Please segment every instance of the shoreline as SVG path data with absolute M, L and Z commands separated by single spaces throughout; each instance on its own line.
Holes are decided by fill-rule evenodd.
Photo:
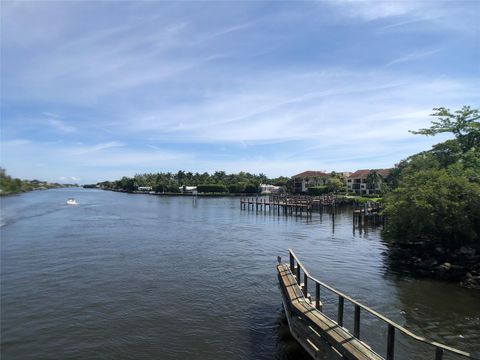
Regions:
M 135 190 L 133 191 L 117 189 L 99 188 L 94 189 L 100 190 L 118 192 L 132 194 L 138 194 L 158 196 L 185 196 L 192 197 L 196 196 L 201 197 L 254 197 L 258 194 L 247 194 L 221 193 L 198 193 L 195 195 L 191 193 L 185 193 L 163 192 L 164 193 L 157 192 L 139 191 Z M 258 196 L 267 196 L 270 194 L 261 195 L 259 193 Z
M 82 186 L 52 186 L 54 187 L 36 188 L 26 190 L 22 190 L 13 192 L 0 192 L 0 198 L 2 197 L 15 196 L 35 191 L 42 191 L 55 189 L 70 188 L 79 188 Z
M 462 287 L 471 289 L 480 290 L 480 246 L 466 245 L 454 250 L 437 246 L 433 248 L 421 242 L 415 243 L 414 242 L 406 243 L 384 240 L 388 247 L 388 254 L 389 266 L 398 267 L 402 273 L 410 273 L 416 276 L 456 283 Z
M 229 197 L 246 198 L 265 197 L 270 196 L 275 194 L 245 193 L 198 193 L 195 195 L 191 193 L 160 192 L 147 191 L 129 190 L 105 188 L 97 188 L 83 187 L 86 189 L 92 189 L 108 191 L 125 193 L 132 194 L 138 194 L 158 196 L 182 196 L 191 197 L 195 196 L 200 197 Z M 337 200 L 335 204 L 336 206 L 343 205 L 361 205 L 366 202 L 378 202 L 378 198 L 369 198 L 362 196 L 340 195 L 334 195 Z M 296 196 L 298 195 L 303 196 L 309 196 L 314 197 L 316 196 L 301 194 L 287 194 L 285 195 Z

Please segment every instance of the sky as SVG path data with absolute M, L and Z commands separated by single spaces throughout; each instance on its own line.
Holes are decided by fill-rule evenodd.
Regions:
M 7 1 L 1 0 L 1 165 L 13 177 L 62 182 L 90 183 L 148 172 L 213 171 L 265 173 L 269 177 L 290 176 L 306 170 L 337 171 L 390 167 L 412 154 L 428 149 L 446 138 L 415 135 L 408 132 L 430 125 L 432 108 L 442 106 L 455 110 L 467 105 L 479 108 L 480 100 L 480 1 L 400 1 L 339 0 L 303 2 L 273 1 L 148 2 L 108 1 Z

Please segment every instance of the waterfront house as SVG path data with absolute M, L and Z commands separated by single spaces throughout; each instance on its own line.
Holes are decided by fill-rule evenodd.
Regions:
M 184 193 L 185 194 L 196 194 L 197 190 L 197 186 L 186 186 L 184 185 L 179 187 L 180 192 Z
M 269 184 L 260 184 L 261 194 L 265 195 L 270 194 L 277 194 L 281 192 L 282 190 L 283 189 L 279 186 L 277 186 Z
M 374 194 L 379 192 L 383 183 L 390 173 L 390 169 L 367 169 L 363 170 L 357 170 L 347 178 L 347 192 L 354 192 L 358 195 Z
M 305 171 L 301 173 L 293 176 L 292 177 L 292 189 L 294 193 L 302 193 L 307 192 L 308 188 L 314 186 L 322 186 L 327 184 L 330 174 L 320 171 Z
M 136 190 L 141 191 L 152 191 L 152 187 L 150 186 L 141 186 Z

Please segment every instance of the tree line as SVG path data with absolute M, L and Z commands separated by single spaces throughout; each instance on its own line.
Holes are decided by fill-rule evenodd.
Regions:
M 186 186 L 196 186 L 204 192 L 232 193 L 236 194 L 241 193 L 248 193 L 255 194 L 260 192 L 260 184 L 271 184 L 287 189 L 289 178 L 285 177 L 269 178 L 263 174 L 252 174 L 248 172 L 240 172 L 236 174 L 228 174 L 223 171 L 217 171 L 212 174 L 207 172 L 201 173 L 186 172 L 181 170 L 176 173 L 165 172 L 138 174 L 132 177 L 123 176 L 120 180 L 99 182 L 95 185 L 88 185 L 84 187 L 94 187 L 97 185 L 104 188 L 116 190 L 134 191 L 141 187 L 151 187 L 153 191 L 161 193 L 176 193 L 181 192 L 181 187 Z
M 30 191 L 38 189 L 44 189 L 57 188 L 71 186 L 76 186 L 78 185 L 67 184 L 51 183 L 43 181 L 35 180 L 23 180 L 19 178 L 12 178 L 11 176 L 7 175 L 6 170 L 0 167 L 0 195 L 5 195 L 16 194 Z

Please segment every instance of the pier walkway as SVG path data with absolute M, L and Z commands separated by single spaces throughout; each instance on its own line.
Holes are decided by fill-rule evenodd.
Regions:
M 292 250 L 289 250 L 289 264 L 282 263 L 280 256 L 277 267 L 279 283 L 282 295 L 282 301 L 291 334 L 306 351 L 311 356 L 315 359 L 334 359 L 391 360 L 395 359 L 395 335 L 401 333 L 413 340 L 420 342 L 431 350 L 431 359 L 438 360 L 450 358 L 480 360 L 466 352 L 458 350 L 436 342 L 429 341 L 422 337 L 416 335 L 384 316 L 330 286 L 311 276 L 295 255 Z M 381 355 L 361 340 L 361 312 L 365 312 L 383 322 L 387 327 L 385 355 Z M 321 295 L 324 291 L 328 291 L 338 297 L 337 316 L 335 320 L 330 318 L 324 313 Z M 345 301 L 354 307 L 353 329 L 348 329 L 344 324 L 344 311 Z M 309 293 L 310 288 L 314 291 L 314 296 Z M 416 359 L 415 354 L 412 355 L 411 359 Z
M 337 204 L 342 204 L 342 200 L 338 201 L 335 195 L 314 196 L 302 195 L 273 195 L 275 196 L 245 197 L 240 198 L 240 209 L 243 210 L 277 214 L 277 215 L 294 216 L 304 216 L 311 217 L 314 210 L 322 212 L 324 208 L 334 209 Z M 381 213 L 381 207 L 378 203 L 368 202 L 361 205 L 354 205 L 352 212 L 354 226 L 361 227 L 368 225 L 383 225 L 385 220 Z
M 269 196 L 268 198 L 264 197 L 248 197 L 240 199 L 240 209 L 247 210 L 265 211 L 277 213 L 278 215 L 282 214 L 289 215 L 301 215 L 304 213 L 310 216 L 314 209 L 318 209 L 323 206 L 335 205 L 336 199 L 334 195 L 312 197 L 314 196 L 301 196 L 297 195 L 295 196 Z

